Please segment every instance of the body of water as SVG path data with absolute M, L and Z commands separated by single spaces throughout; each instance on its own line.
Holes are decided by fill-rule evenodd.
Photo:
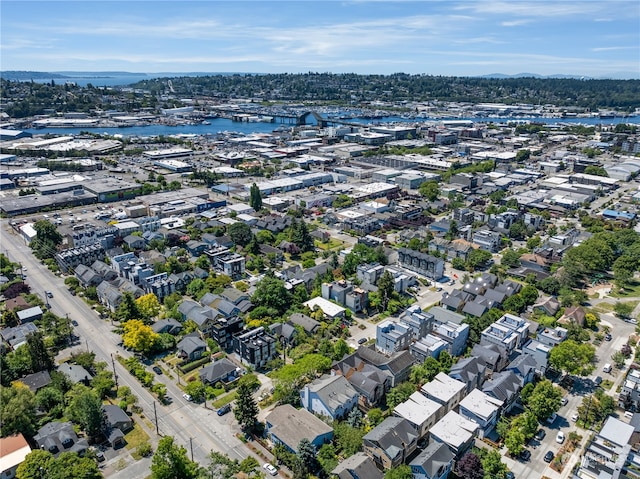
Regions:
M 45 128 L 24 130 L 34 134 L 76 135 L 83 131 L 101 134 L 131 136 L 165 136 L 181 134 L 214 135 L 223 132 L 235 132 L 244 134 L 261 133 L 270 133 L 281 126 L 288 127 L 287 123 L 237 122 L 224 118 L 209 119 L 210 124 L 182 125 L 176 126 L 156 125 L 110 128 L 99 127 L 95 128 Z M 480 123 L 500 123 L 527 120 L 549 124 L 558 124 L 608 125 L 624 123 L 640 124 L 640 116 L 636 117 L 603 119 L 597 118 L 576 118 L 566 119 L 544 118 L 524 118 L 520 119 L 506 118 L 448 118 L 444 120 L 469 120 Z M 408 122 L 413 123 L 420 122 L 439 121 L 435 119 L 407 119 L 393 116 L 374 119 L 353 119 L 348 121 L 365 125 L 370 124 Z

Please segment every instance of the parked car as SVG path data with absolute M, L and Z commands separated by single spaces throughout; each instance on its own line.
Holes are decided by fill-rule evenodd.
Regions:
M 548 418 L 547 418 L 545 422 L 550 425 L 552 425 L 555 421 L 557 419 L 557 415 L 558 414 L 554 413 Z
M 183 398 L 188 401 L 192 401 L 192 396 L 186 393 L 184 395 L 183 393 Z
M 579 420 L 579 415 L 578 413 L 574 413 L 571 417 L 571 421 L 573 422 L 577 422 L 578 418 Z
M 550 463 L 554 458 L 555 457 L 553 452 L 552 451 L 548 451 L 545 455 L 544 457 L 544 461 L 548 463 Z
M 231 404 L 226 404 L 217 410 L 217 414 L 218 416 L 222 416 L 226 414 L 231 411 L 232 407 L 231 408 Z
M 273 465 L 269 463 L 265 463 L 263 466 L 263 470 L 264 469 L 270 474 L 273 476 L 275 476 L 278 474 L 277 470 Z
M 561 406 L 565 406 L 568 402 L 568 398 L 564 397 L 561 400 Z
M 604 339 L 607 341 L 611 341 L 612 339 L 612 335 L 608 333 L 604 336 Z
M 153 366 L 152 369 L 155 373 L 159 375 L 163 374 L 162 370 L 161 368 L 157 366 Z
M 534 436 L 535 439 L 539 441 L 540 441 L 545 438 L 546 434 L 546 433 L 543 429 L 539 429 Z
M 522 461 L 529 461 L 531 457 L 531 452 L 527 449 L 523 449 L 519 456 Z
M 53 295 L 51 291 L 45 291 L 47 297 L 49 298 L 53 298 Z
M 563 431 L 559 431 L 557 434 L 556 438 L 556 442 L 560 444 L 562 444 L 563 443 L 565 439 L 565 435 Z
M 598 376 L 597 375 L 595 379 L 594 380 L 594 384 L 599 387 L 603 380 L 602 377 Z
M 366 343 L 368 339 L 366 338 L 361 338 L 358 340 L 358 344 L 362 344 Z

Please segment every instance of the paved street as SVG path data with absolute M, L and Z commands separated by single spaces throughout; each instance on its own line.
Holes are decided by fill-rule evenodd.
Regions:
M 173 403 L 167 406 L 162 405 L 144 388 L 116 361 L 115 366 L 119 385 L 128 385 L 137 397 L 146 417 L 154 423 L 154 402 L 156 406 L 160 435 L 172 435 L 178 443 L 184 445 L 190 452 L 190 438 L 192 439 L 194 459 L 203 464 L 208 464 L 208 453 L 213 450 L 222 452 L 233 458 L 243 459 L 252 453 L 234 436 L 239 429 L 233 420 L 233 415 L 218 417 L 216 412 L 199 405 L 185 401 L 182 397 L 182 391 L 165 376 L 161 380 L 167 385 L 168 393 L 173 399 Z M 31 254 L 31 250 L 24 243 L 21 237 L 13 232 L 8 226 L 7 222 L 3 221 L 1 248 L 12 262 L 20 262 L 26 270 L 27 280 L 33 292 L 45 299 L 45 291 L 52 291 L 53 298 L 48 299 L 52 312 L 63 317 L 67 313 L 71 319 L 77 321 L 76 333 L 81 339 L 80 347 L 95 352 L 97 360 L 112 364 L 111 357 L 117 354 L 128 358 L 131 354 L 118 348 L 116 344 L 121 340 L 120 336 L 112 332 L 113 327 L 109 321 L 103 320 L 79 297 L 70 295 L 61 278 L 54 275 Z

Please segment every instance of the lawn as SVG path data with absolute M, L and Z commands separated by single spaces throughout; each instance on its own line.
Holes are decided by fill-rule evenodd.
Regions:
M 212 406 L 214 408 L 219 408 L 231 402 L 237 398 L 237 394 L 236 390 L 233 390 L 233 391 L 223 396 L 217 398 L 213 401 Z
M 328 242 L 324 243 L 316 240 L 315 243 L 314 241 L 316 247 L 323 250 L 328 251 L 333 249 L 340 248 L 344 245 L 344 242 L 335 238 L 330 238 Z
M 633 282 L 632 284 L 625 287 L 622 293 L 618 292 L 618 288 L 614 287 L 609 295 L 609 296 L 617 298 L 636 297 L 640 297 L 640 282 Z
M 125 435 L 126 445 L 125 447 L 130 451 L 133 457 L 138 460 L 142 457 L 137 457 L 136 450 L 141 443 L 149 442 L 149 437 L 143 429 L 137 424 L 135 424 L 133 429 Z

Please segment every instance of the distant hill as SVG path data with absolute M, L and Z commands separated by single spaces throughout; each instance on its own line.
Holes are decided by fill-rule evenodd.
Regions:
M 71 78 L 61 73 L 44 72 L 32 71 L 2 71 L 0 74 L 0 78 L 7 80 L 20 80 L 18 81 L 45 79 L 66 79 Z
M 543 75 L 532 73 L 527 73 L 525 72 L 511 75 L 499 73 L 492 73 L 475 77 L 476 78 L 501 79 L 526 78 L 549 79 L 578 79 L 582 80 L 605 79 L 636 79 L 640 78 L 640 74 L 631 72 L 617 72 L 604 76 L 596 77 L 577 75 L 556 74 L 550 75 Z

